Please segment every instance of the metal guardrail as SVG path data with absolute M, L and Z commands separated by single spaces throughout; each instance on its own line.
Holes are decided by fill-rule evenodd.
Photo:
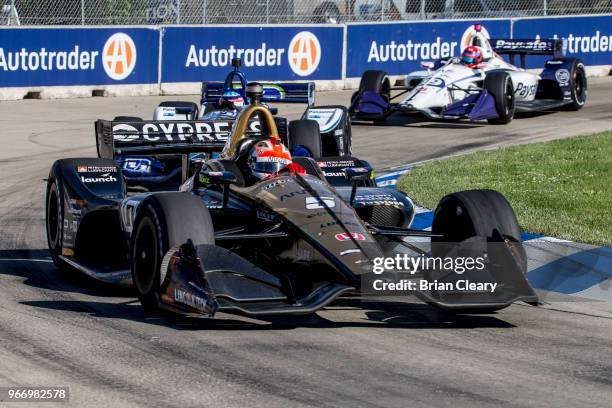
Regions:
M 5 25 L 134 25 L 157 24 L 229 24 L 310 23 L 337 23 L 373 21 L 426 20 L 440 19 L 514 17 L 611 13 L 612 9 L 612 0 L 0 0 L 1 9 L 0 24 Z

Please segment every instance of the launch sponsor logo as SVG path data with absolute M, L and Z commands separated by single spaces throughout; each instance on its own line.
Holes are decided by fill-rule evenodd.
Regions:
M 87 177 L 81 176 L 81 179 L 83 183 L 107 183 L 116 182 L 119 180 L 118 179 L 109 173 L 103 173 L 96 177 Z

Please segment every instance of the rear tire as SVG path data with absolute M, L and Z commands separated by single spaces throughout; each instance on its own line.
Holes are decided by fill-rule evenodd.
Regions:
M 322 156 L 322 144 L 320 131 L 318 123 L 314 120 L 303 119 L 289 122 L 289 147 L 292 153 L 297 146 L 301 146 L 309 150 L 312 158 L 318 158 Z
M 64 215 L 64 202 L 63 195 L 60 193 L 56 179 L 54 177 L 50 177 L 47 184 L 46 203 L 46 228 L 47 240 L 51 258 L 56 267 L 62 269 L 66 266 L 60 258 L 62 250 L 63 223 Z
M 521 270 L 525 274 L 527 270 L 527 260 L 526 253 L 520 239 L 520 228 L 513 209 L 505 197 L 499 192 L 492 190 L 470 190 L 450 194 L 444 197 L 437 206 L 432 226 L 432 233 L 436 235 L 442 235 L 442 238 L 432 238 L 432 255 L 444 257 L 448 249 L 446 245 L 436 245 L 436 243 L 460 242 L 474 236 L 483 236 L 490 240 L 503 240 L 508 244 Z
M 340 157 L 344 155 L 351 156 L 352 154 L 352 128 L 350 116 L 347 108 L 346 115 L 346 119 L 343 125 L 344 145 L 345 143 L 344 151 L 339 152 Z
M 161 265 L 164 257 L 169 250 L 182 244 L 191 239 L 194 245 L 214 244 L 214 231 L 212 221 L 208 209 L 204 206 L 199 197 L 190 193 L 173 193 L 156 194 L 149 196 L 139 206 L 139 211 L 135 220 L 131 243 L 131 267 L 133 283 L 139 299 L 146 313 L 155 313 L 159 308 L 159 301 L 161 293 L 162 276 Z
M 570 83 L 572 104 L 567 105 L 567 109 L 573 111 L 579 111 L 584 105 L 587 98 L 587 79 L 584 65 L 582 61 L 575 59 L 573 62 L 570 74 Z
M 133 116 L 116 116 L 113 120 L 113 121 L 118 122 L 142 122 L 143 120 L 142 118 Z
M 483 88 L 492 95 L 495 101 L 496 110 L 499 117 L 495 119 L 489 119 L 488 122 L 492 124 L 507 124 L 511 122 L 514 117 L 515 111 L 515 100 L 513 83 L 509 74 L 504 71 L 494 71 L 487 74 L 484 80 Z

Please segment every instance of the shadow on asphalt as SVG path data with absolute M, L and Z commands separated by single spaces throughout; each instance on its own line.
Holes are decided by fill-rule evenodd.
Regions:
M 460 315 L 438 310 L 425 304 L 386 302 L 362 302 L 352 303 L 349 309 L 364 309 L 366 320 L 359 316 L 357 321 L 342 321 L 326 319 L 319 314 L 314 314 L 301 316 L 265 317 L 254 318 L 220 313 L 212 319 L 201 317 L 187 317 L 164 313 L 154 316 L 146 316 L 137 300 L 118 303 L 90 301 L 66 300 L 56 300 L 54 301 L 25 301 L 20 304 L 41 308 L 89 314 L 94 317 L 120 319 L 163 326 L 178 330 L 290 330 L 298 328 L 312 328 L 316 329 L 335 328 L 378 328 L 411 329 L 494 328 L 511 328 L 515 326 L 492 315 Z M 332 310 L 341 305 L 349 306 L 345 300 L 341 299 L 331 305 Z M 334 313 L 326 309 L 325 313 Z M 346 318 L 345 312 L 342 318 Z
M 41 308 L 89 314 L 94 317 L 121 319 L 158 325 L 178 330 L 289 330 L 297 328 L 326 328 L 369 327 L 405 329 L 434 328 L 469 328 L 486 327 L 509 328 L 514 326 L 492 315 L 460 315 L 440 310 L 429 305 L 412 301 L 398 301 L 362 299 L 355 297 L 338 299 L 324 313 L 328 314 L 337 311 L 343 314 L 336 320 L 329 320 L 318 314 L 300 316 L 266 317 L 253 318 L 220 313 L 213 319 L 198 317 L 187 317 L 166 313 L 153 317 L 145 315 L 132 290 L 98 282 L 75 271 L 60 271 L 49 261 L 48 250 L 0 250 L 0 274 L 17 276 L 25 278 L 24 284 L 38 288 L 62 292 L 67 292 L 100 297 L 101 301 L 79 300 L 43 300 L 24 301 L 20 304 Z M 355 310 L 358 314 L 356 322 L 354 316 L 350 316 L 351 321 L 337 321 L 346 318 L 346 311 Z M 127 298 L 124 302 L 112 302 L 104 301 L 104 297 Z M 365 320 L 361 312 L 365 313 Z
M 464 120 L 442 120 L 430 119 L 423 116 L 398 113 L 393 113 L 384 120 L 376 121 L 367 121 L 353 120 L 351 123 L 358 126 L 383 127 L 410 127 L 436 129 L 466 129 L 479 128 L 485 126 L 497 126 L 483 122 L 471 122 Z M 545 116 L 559 112 L 557 109 L 550 111 L 528 112 L 519 112 L 515 114 L 515 119 L 519 120 Z
M 428 128 L 451 129 L 466 129 L 477 128 L 487 125 L 483 124 L 463 121 L 438 121 L 418 116 L 397 114 L 392 114 L 384 120 L 376 121 L 375 122 L 354 120 L 350 123 L 354 125 L 368 127 L 405 127 Z
M 212 319 L 201 317 L 187 317 L 162 313 L 154 317 L 145 315 L 137 300 L 119 303 L 70 300 L 21 301 L 23 305 L 49 309 L 89 314 L 94 317 L 120 319 L 152 324 L 179 330 L 289 330 L 300 328 L 325 329 L 338 328 L 382 328 L 405 329 L 433 329 L 510 328 L 515 326 L 493 315 L 460 315 L 441 311 L 424 304 L 383 302 L 379 304 L 369 302 L 359 309 L 364 309 L 367 320 L 353 321 L 339 321 L 326 319 L 318 314 L 267 318 L 263 317 L 253 318 L 223 313 Z M 332 305 L 331 310 L 338 304 L 340 300 Z
M 73 269 L 58 269 L 51 261 L 48 249 L 34 249 L 32 250 L 0 250 L 0 275 L 10 275 L 25 278 L 24 284 L 38 288 L 64 292 L 79 293 L 87 295 L 121 297 L 136 297 L 131 289 L 112 285 L 97 281 Z

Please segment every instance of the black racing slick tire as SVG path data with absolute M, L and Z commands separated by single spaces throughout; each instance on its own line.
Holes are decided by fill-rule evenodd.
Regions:
M 580 59 L 575 59 L 572 64 L 572 67 L 570 73 L 570 83 L 572 104 L 567 105 L 567 109 L 573 111 L 578 111 L 585 105 L 587 97 L 587 78 L 584 64 Z
M 159 309 L 160 289 L 163 279 L 161 268 L 163 259 L 169 250 L 185 243 L 190 239 L 194 245 L 214 244 L 214 231 L 212 221 L 209 213 L 199 197 L 190 193 L 177 192 L 152 194 L 139 205 L 139 210 L 133 225 L 130 259 L 133 283 L 139 299 L 146 313 L 153 314 Z
M 502 71 L 492 71 L 487 74 L 484 80 L 483 88 L 493 96 L 498 117 L 494 119 L 489 119 L 488 122 L 492 124 L 507 124 L 511 122 L 514 117 L 515 111 L 515 102 L 514 87 L 509 73 Z
M 60 258 L 62 251 L 63 222 L 64 216 L 64 198 L 59 189 L 57 180 L 53 177 L 49 177 L 47 184 L 46 197 L 46 231 L 48 246 L 52 260 L 56 267 L 62 269 L 65 265 Z
M 386 98 L 387 102 L 390 101 L 391 91 L 391 83 L 389 78 L 386 72 L 382 71 L 374 70 L 367 70 L 362 74 L 359 87 L 359 92 L 371 91 L 379 94 L 383 97 Z
M 457 243 L 474 236 L 482 236 L 491 241 L 506 242 L 524 275 L 527 270 L 527 257 L 520 236 L 520 228 L 515 213 L 506 198 L 499 192 L 492 190 L 470 190 L 450 194 L 444 197 L 439 203 L 434 213 L 434 219 L 432 225 L 432 234 L 441 236 L 432 238 L 432 255 L 444 257 L 450 247 L 444 243 Z
M 292 153 L 297 146 L 301 146 L 309 150 L 311 157 L 318 158 L 322 156 L 322 143 L 319 125 L 317 121 L 305 119 L 290 121 L 289 126 L 288 134 L 289 140 L 289 147 Z

